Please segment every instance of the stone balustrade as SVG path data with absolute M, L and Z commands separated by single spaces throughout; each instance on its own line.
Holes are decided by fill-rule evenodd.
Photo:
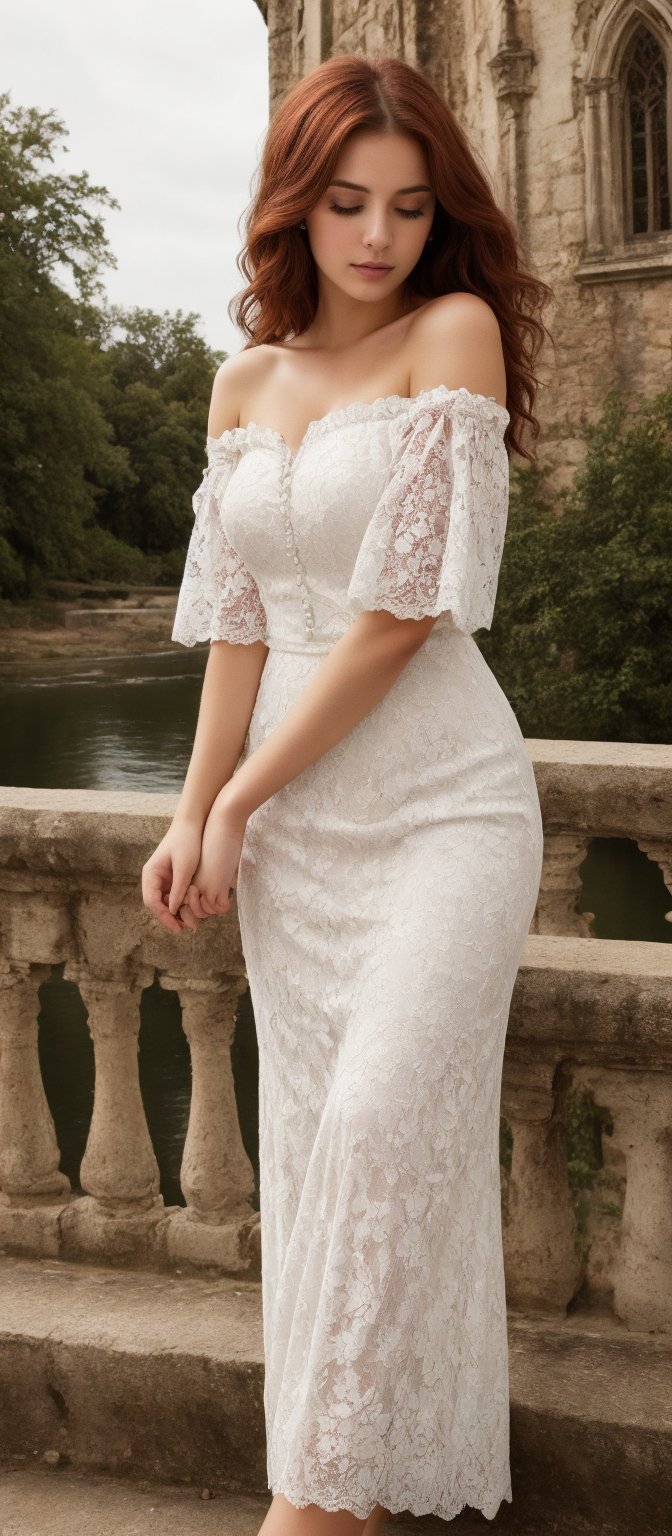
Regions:
M 253 1170 L 240 1135 L 230 1050 L 238 1002 L 247 985 L 235 910 L 180 935 L 169 934 L 142 906 L 140 869 L 166 830 L 177 797 L 161 794 L 0 789 L 0 1248 L 8 1252 L 162 1269 L 211 1270 L 258 1278 L 261 1259 Z M 511 1148 L 502 1168 L 503 1222 L 508 1301 L 515 1306 L 563 1315 L 568 1307 L 606 1308 L 629 1329 L 666 1332 L 672 1327 L 672 944 L 599 940 L 588 937 L 590 915 L 577 912 L 581 866 L 591 838 L 631 838 L 659 867 L 672 892 L 672 746 L 529 740 L 544 818 L 545 860 L 539 899 L 514 990 L 504 1063 L 501 1109 Z M 156 982 L 179 997 L 191 1057 L 192 1095 L 180 1180 L 185 1205 L 165 1205 L 140 1091 L 138 1048 L 141 992 Z M 80 990 L 95 1054 L 94 1108 L 77 1190 L 60 1170 L 61 1156 L 39 1069 L 38 989 L 55 969 Z M 579 1096 L 593 1103 L 602 1183 L 599 1200 L 576 1201 L 567 1160 L 567 1109 Z
M 544 864 L 537 908 L 531 929 L 531 933 L 588 936 L 592 914 L 576 911 L 581 885 L 580 872 L 590 841 L 596 838 L 621 838 L 631 840 L 661 869 L 667 887 L 672 894 L 672 747 L 637 743 L 562 741 L 527 738 L 525 742 L 534 764 L 544 823 Z

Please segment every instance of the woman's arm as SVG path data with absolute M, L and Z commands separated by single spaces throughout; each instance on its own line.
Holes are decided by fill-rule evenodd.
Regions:
M 214 800 L 233 773 L 241 755 L 268 649 L 262 641 L 234 644 L 226 641 L 213 641 L 211 645 L 202 688 L 198 719 L 190 763 L 178 804 L 168 831 L 142 869 L 143 904 L 170 932 L 196 927 L 196 920 L 191 914 L 185 919 L 176 915 L 183 893 L 188 889 L 201 860 L 204 831 Z
M 211 641 L 203 683 L 197 723 L 190 762 L 173 820 L 204 825 L 217 794 L 233 775 L 243 749 L 268 651 L 263 641 L 235 644 L 225 640 Z M 239 417 L 238 401 L 249 373 L 250 358 L 235 355 L 220 365 L 214 378 L 208 419 L 208 434 L 214 437 L 237 425 Z
M 247 819 L 254 810 L 345 736 L 382 699 L 436 622 L 430 615 L 418 620 L 401 620 L 385 610 L 362 612 L 332 648 L 305 689 L 281 721 L 223 787 L 214 802 L 203 831 L 200 862 L 191 877 L 184 870 L 171 884 L 168 921 L 192 928 L 203 918 L 229 911 L 231 886 L 235 887 Z
M 195 824 L 203 828 L 217 795 L 231 778 L 242 753 L 269 647 L 261 641 L 245 644 L 233 644 L 227 641 L 212 641 L 206 666 L 191 757 L 184 783 L 172 821 Z

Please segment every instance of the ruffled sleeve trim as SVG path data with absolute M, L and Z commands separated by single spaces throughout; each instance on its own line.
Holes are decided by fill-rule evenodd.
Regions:
M 218 438 L 207 438 L 207 464 L 202 481 L 192 499 L 194 522 L 187 552 L 172 634 L 173 641 L 189 646 L 209 640 L 227 640 L 233 643 L 250 643 L 267 637 L 267 619 L 256 582 L 225 534 L 221 519 L 221 505 L 223 496 L 238 458 L 242 440 L 235 438 L 235 430 Z
M 347 592 L 354 612 L 384 609 L 405 620 L 450 613 L 455 627 L 467 633 L 491 626 L 508 515 L 509 463 L 503 434 L 510 415 L 494 398 L 439 388 L 416 397 L 403 415 L 395 416 L 390 425 L 392 456 L 386 484 L 364 533 Z

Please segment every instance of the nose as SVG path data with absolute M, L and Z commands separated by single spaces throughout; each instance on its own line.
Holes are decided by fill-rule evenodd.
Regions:
M 388 222 L 388 216 L 382 211 L 378 214 L 373 214 L 368 232 L 364 238 L 364 242 L 373 255 L 377 256 L 386 250 L 390 242 Z

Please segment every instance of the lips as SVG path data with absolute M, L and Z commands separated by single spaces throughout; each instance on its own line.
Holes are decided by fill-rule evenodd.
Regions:
M 392 270 L 390 265 L 367 262 L 365 263 L 360 263 L 352 264 L 357 268 L 363 268 L 369 270 Z

